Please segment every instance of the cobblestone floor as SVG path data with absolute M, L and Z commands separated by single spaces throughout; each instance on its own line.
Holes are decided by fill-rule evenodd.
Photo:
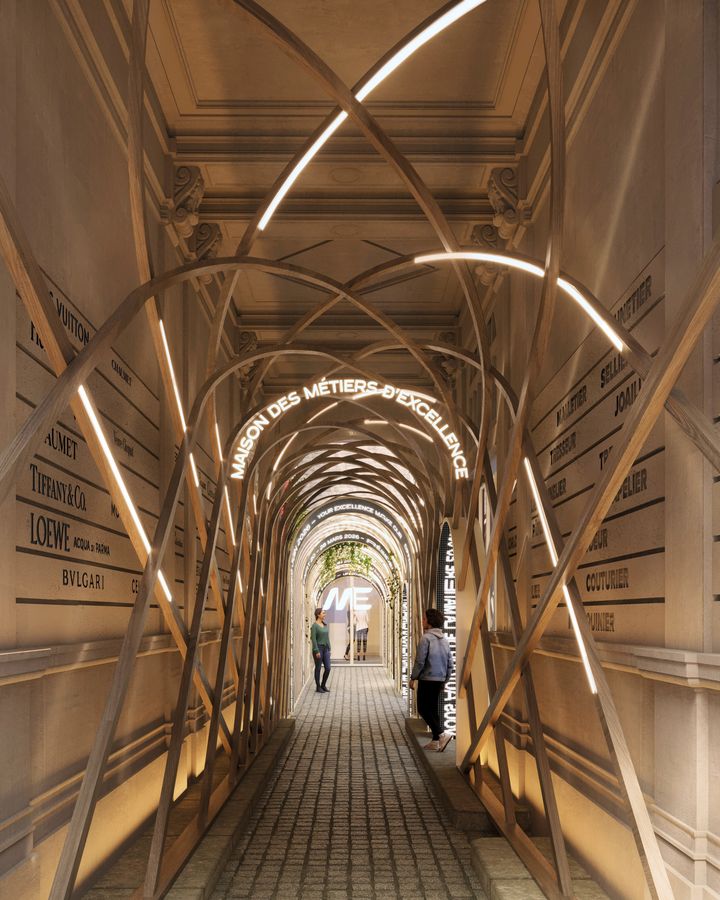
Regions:
M 470 846 L 466 834 L 454 829 L 416 763 L 405 736 L 403 707 L 383 669 L 376 667 L 336 667 L 331 675 L 329 694 L 306 693 L 298 709 L 296 729 L 281 766 L 271 780 L 246 834 L 220 879 L 212 900 L 239 898 L 308 898 L 329 900 L 395 898 L 434 900 L 485 897 L 470 863 Z

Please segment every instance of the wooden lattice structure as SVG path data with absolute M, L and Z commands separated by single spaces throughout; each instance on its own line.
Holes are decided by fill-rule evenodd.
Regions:
M 546 57 L 551 144 L 551 209 L 546 258 L 542 264 L 511 254 L 482 254 L 460 247 L 446 218 L 419 174 L 362 103 L 363 93 L 401 51 L 463 3 L 449 2 L 409 34 L 350 89 L 312 50 L 254 0 L 236 0 L 300 66 L 312 75 L 337 105 L 284 169 L 253 216 L 234 256 L 191 263 L 169 272 L 155 272 L 148 244 L 144 194 L 142 121 L 149 0 L 134 0 L 129 85 L 129 185 L 139 284 L 76 356 L 51 307 L 41 273 L 4 187 L 0 187 L 0 246 L 19 293 L 44 343 L 58 380 L 0 458 L 0 483 L 6 492 L 63 410 L 70 405 L 144 569 L 105 707 L 55 877 L 52 898 L 71 896 L 109 754 L 153 597 L 182 656 L 183 665 L 146 877 L 138 896 L 161 896 L 236 785 L 239 772 L 289 710 L 286 640 L 289 615 L 287 549 L 296 515 L 320 501 L 328 489 L 350 480 L 392 509 L 400 491 L 414 504 L 411 532 L 419 550 L 412 562 L 413 618 L 418 625 L 422 597 L 431 595 L 441 523 L 448 517 L 454 525 L 476 521 L 483 484 L 491 506 L 491 530 L 483 547 L 471 524 L 457 553 L 460 587 L 472 572 L 478 588 L 469 640 L 461 663 L 460 692 L 472 734 L 461 766 L 499 828 L 524 860 L 548 897 L 572 896 L 572 884 L 530 666 L 531 656 L 559 603 L 564 600 L 573 619 L 579 650 L 652 897 L 671 898 L 671 889 L 613 699 L 573 577 L 578 564 L 658 415 L 666 408 L 715 468 L 720 470 L 720 445 L 709 420 L 674 390 L 674 384 L 720 298 L 720 244 L 713 245 L 660 352 L 653 359 L 583 286 L 561 274 L 565 173 L 565 122 L 558 25 L 552 0 L 539 0 Z M 253 245 L 286 182 L 340 116 L 351 119 L 412 194 L 435 232 L 438 245 L 427 250 L 452 264 L 473 324 L 474 352 L 440 341 L 417 344 L 371 300 L 369 291 L 417 263 L 414 255 L 379 265 L 344 283 L 292 264 L 252 256 Z M 628 364 L 645 379 L 642 391 L 570 537 L 563 541 L 527 429 L 537 380 L 550 340 L 560 278 L 597 324 L 612 331 Z M 427 374 L 455 432 L 471 447 L 469 485 L 453 476 L 446 457 L 398 426 L 415 422 L 409 411 L 380 436 L 364 419 L 379 408 L 371 395 L 342 400 L 357 407 L 357 417 L 343 420 L 341 440 L 329 408 L 283 418 L 251 458 L 239 491 L 231 477 L 233 448 L 257 411 L 264 378 L 276 358 L 298 354 L 318 361 L 318 378 L 342 374 L 372 380 L 366 360 L 390 348 L 402 348 Z M 179 450 L 154 535 L 147 536 L 116 470 L 85 383 L 117 337 L 143 310 L 155 349 Z M 485 307 L 469 265 L 473 258 L 518 267 L 542 278 L 542 293 L 525 377 L 518 396 L 490 362 Z M 254 348 L 221 364 L 220 345 L 230 303 L 243 269 L 282 274 L 322 293 L 315 308 L 296 322 L 277 346 Z M 171 287 L 216 272 L 225 276 L 207 354 L 206 378 L 186 418 L 179 403 L 158 298 Z M 553 851 L 552 861 L 545 859 L 517 825 L 500 716 L 516 685 L 523 691 Z M 518 477 L 528 479 L 541 515 L 553 567 L 549 584 L 528 623 L 522 621 L 504 534 L 508 511 Z M 190 695 L 194 686 L 206 707 L 210 721 L 199 814 L 171 844 L 166 835 Z M 185 626 L 161 573 L 182 485 L 186 484 L 204 553 L 191 623 Z M 348 301 L 386 330 L 388 337 L 347 359 L 298 342 L 304 331 L 341 301 Z M 510 664 L 498 677 L 490 648 L 486 606 L 496 570 L 508 596 L 515 648 Z M 458 407 L 433 357 L 440 352 L 481 373 L 484 416 L 472 423 Z M 215 391 L 228 377 L 253 366 L 242 415 L 222 441 L 216 429 Z M 217 483 L 209 522 L 193 474 L 193 451 L 205 422 L 209 425 Z M 500 482 L 496 487 L 488 448 L 494 392 L 506 403 L 514 424 Z M 198 655 L 203 611 L 211 594 L 221 615 L 222 633 L 215 672 L 206 672 Z M 483 779 L 478 755 L 491 737 L 495 743 L 503 796 L 500 803 Z M 221 523 L 235 538 L 228 589 L 223 590 L 215 556 Z M 472 664 L 480 647 L 491 698 L 486 707 L 473 684 Z M 223 688 L 228 670 L 237 692 L 232 723 L 222 715 Z M 395 462 L 412 475 L 412 483 L 384 458 L 370 460 L 366 447 L 369 440 L 381 443 Z M 212 788 L 218 751 L 229 757 L 229 774 Z

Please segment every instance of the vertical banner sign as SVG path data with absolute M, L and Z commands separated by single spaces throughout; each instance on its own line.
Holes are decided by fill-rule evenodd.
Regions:
M 401 664 L 402 676 L 401 681 L 403 698 L 407 700 L 409 695 L 408 686 L 409 664 L 409 637 L 408 628 L 409 624 L 408 607 L 408 596 L 407 583 L 403 583 L 402 592 L 401 615 Z
M 447 523 L 443 526 L 440 543 L 437 588 L 437 608 L 445 614 L 444 630 L 449 642 L 454 659 L 456 659 L 456 597 L 454 551 L 450 530 Z M 442 711 L 442 723 L 445 730 L 454 732 L 456 727 L 456 700 L 457 694 L 456 675 L 455 671 L 445 689 Z

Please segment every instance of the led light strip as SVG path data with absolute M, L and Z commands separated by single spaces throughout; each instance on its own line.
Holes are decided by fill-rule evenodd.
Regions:
M 321 410 L 310 418 L 308 419 L 308 423 L 313 421 L 336 406 L 337 406 L 339 401 L 336 401 Z
M 83 384 L 78 389 L 78 394 L 89 418 L 105 457 L 142 541 L 144 547 L 149 556 L 151 550 L 151 544 L 128 490 L 107 440 L 93 405 Z M 173 603 L 173 598 L 163 572 L 158 571 L 158 580 L 168 601 Z
M 534 500 L 542 525 L 546 543 L 553 567 L 556 567 L 559 559 L 551 534 L 544 507 L 541 501 L 537 484 L 529 460 L 525 458 L 524 463 Z M 564 583 L 562 589 L 581 656 L 590 688 L 593 694 L 597 694 L 597 685 L 589 661 L 584 641 L 582 637 L 567 586 Z
M 167 363 L 170 374 L 177 406 L 182 426 L 184 432 L 188 432 L 179 391 L 176 379 L 168 342 L 162 319 L 159 319 L 159 325 Z M 190 462 L 194 481 L 196 488 L 200 488 L 200 482 L 196 465 L 192 452 L 190 455 Z
M 434 443 L 433 438 L 425 433 L 417 429 L 412 426 L 402 423 L 398 423 L 399 427 L 412 432 L 418 435 L 426 440 L 431 443 Z
M 540 278 L 544 277 L 544 270 L 539 266 L 533 263 L 502 254 L 470 251 L 453 252 L 429 254 L 416 257 L 414 263 L 420 264 L 450 260 L 468 260 L 484 262 L 504 266 L 521 270 Z M 577 303 L 620 352 L 626 349 L 623 341 L 607 322 L 601 317 L 588 300 L 578 289 L 564 278 L 560 277 L 556 280 L 558 287 Z
M 296 436 L 298 432 L 294 432 L 284 446 L 278 455 L 273 465 L 272 471 L 275 472 L 277 469 L 285 453 Z
M 463 0 L 429 25 L 394 54 L 355 94 L 356 101 L 361 102 L 406 60 L 434 37 L 469 12 L 481 5 L 486 0 Z M 348 118 L 348 113 L 343 111 L 338 114 L 295 165 L 273 198 L 258 224 L 258 230 L 264 230 L 283 199 L 303 171 L 329 139 Z
M 234 546 L 236 545 L 236 541 L 231 509 L 230 500 L 227 484 L 224 489 L 224 495 L 226 506 L 231 536 L 232 544 Z

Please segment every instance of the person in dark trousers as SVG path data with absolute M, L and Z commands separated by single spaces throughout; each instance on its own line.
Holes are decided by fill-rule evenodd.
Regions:
M 441 753 L 452 739 L 452 734 L 443 731 L 440 722 L 440 704 L 445 686 L 453 674 L 454 663 L 449 643 L 442 630 L 445 615 L 437 609 L 430 608 L 425 611 L 423 617 L 423 635 L 418 644 L 414 665 L 410 677 L 409 686 L 412 691 L 418 683 L 417 705 L 418 712 L 425 721 L 432 732 L 432 738 L 424 749 Z
M 328 693 L 329 689 L 326 685 L 328 680 L 331 666 L 330 655 L 331 651 L 328 626 L 324 624 L 325 612 L 322 608 L 316 608 L 315 613 L 315 623 L 311 626 L 310 633 L 313 655 L 315 663 L 315 673 L 316 692 Z M 321 664 L 325 668 L 321 684 L 320 677 Z

